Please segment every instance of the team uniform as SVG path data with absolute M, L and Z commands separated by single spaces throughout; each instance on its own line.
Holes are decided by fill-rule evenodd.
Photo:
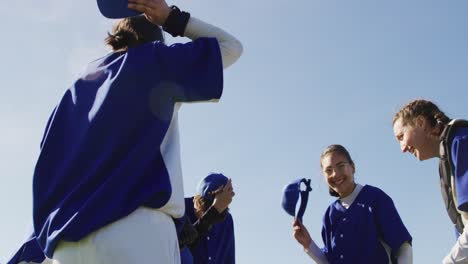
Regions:
M 332 203 L 328 208 L 323 219 L 322 237 L 324 244 L 324 248 L 319 250 L 313 241 L 309 249 L 305 251 L 318 263 L 346 263 L 350 264 L 371 263 L 390 263 L 391 259 L 397 257 L 398 252 L 404 243 L 411 243 L 412 238 L 402 221 L 397 211 L 391 198 L 381 190 L 375 187 L 368 185 L 363 186 L 357 185 L 351 196 L 350 200 L 346 198 L 340 199 Z
M 468 262 L 468 233 L 467 229 L 468 221 L 468 127 L 466 125 L 456 126 L 448 135 L 446 130 L 452 125 L 454 121 L 452 121 L 443 132 L 441 137 L 441 149 L 440 172 L 443 197 L 447 206 L 447 210 L 456 230 L 458 241 L 453 247 L 449 255 L 444 258 L 443 264 L 458 263 L 464 263 Z M 449 188 L 444 188 L 444 186 L 449 186 Z
M 457 205 L 457 209 L 464 213 L 468 212 L 468 128 L 460 128 L 455 131 L 453 142 L 452 140 L 451 153 L 453 162 L 454 180 L 454 188 L 456 195 Z M 466 216 L 462 217 L 465 227 L 468 221 Z
M 220 51 L 217 40 L 212 38 L 200 38 L 185 44 L 175 44 L 169 47 L 159 42 L 143 44 L 124 53 L 112 53 L 89 64 L 86 70 L 65 94 L 49 120 L 41 147 L 41 151 L 34 173 L 33 196 L 33 216 L 36 239 L 46 256 L 66 263 L 84 256 L 96 256 L 95 263 L 128 263 L 153 260 L 158 260 L 162 263 L 177 263 L 179 253 L 175 227 L 172 218 L 182 217 L 184 212 L 183 187 L 180 160 L 177 115 L 181 103 L 188 102 L 216 100 L 221 97 L 223 78 Z M 91 259 L 83 258 L 84 263 L 94 263 Z M 138 259 L 139 252 L 147 252 L 142 257 Z M 93 252 L 98 244 L 100 252 Z M 110 259 L 99 259 L 104 255 Z M 167 259 L 161 257 L 169 254 Z
M 205 264 L 209 263 L 218 264 L 235 264 L 235 243 L 233 219 L 230 213 L 227 213 L 224 221 L 214 224 L 208 232 L 199 234 L 198 240 L 194 246 L 186 247 L 181 250 L 181 256 L 182 264 Z M 194 209 L 193 198 L 186 198 L 185 201 L 186 209 L 186 213 L 192 223 L 196 222 L 198 220 Z
M 45 259 L 44 253 L 37 242 L 34 233 L 32 232 L 18 250 L 11 258 L 6 264 L 16 264 L 35 263 L 49 264 L 53 263 Z
M 8 263 L 13 264 L 55 257 L 58 263 L 147 263 L 156 261 L 163 263 L 180 263 L 180 255 L 175 225 L 184 225 L 178 218 L 184 216 L 184 203 L 177 118 L 177 114 L 182 102 L 216 101 L 220 98 L 223 87 L 223 69 L 233 64 L 242 54 L 242 44 L 231 35 L 216 27 L 191 16 L 184 33 L 192 42 L 167 46 L 160 42 L 143 44 L 123 53 L 111 53 L 89 64 L 81 76 L 65 94 L 49 119 L 41 145 L 41 152 L 34 172 L 33 193 L 33 234 Z

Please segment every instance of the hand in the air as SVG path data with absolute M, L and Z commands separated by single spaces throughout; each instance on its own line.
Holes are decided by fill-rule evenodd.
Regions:
M 231 179 L 230 178 L 226 184 L 226 185 L 222 186 L 215 191 L 214 192 L 215 199 L 214 200 L 213 205 L 218 212 L 221 213 L 228 208 L 229 204 L 232 202 L 232 198 L 233 198 L 235 194 L 233 190 Z
M 144 13 L 145 17 L 152 23 L 157 25 L 162 26 L 168 17 L 171 10 L 165 1 L 166 0 L 128 0 L 128 8 Z
M 304 225 L 302 224 L 300 220 L 296 219 L 294 219 L 293 226 L 293 235 L 296 240 L 305 248 L 303 249 L 308 249 L 312 241 L 312 240 L 308 231 Z

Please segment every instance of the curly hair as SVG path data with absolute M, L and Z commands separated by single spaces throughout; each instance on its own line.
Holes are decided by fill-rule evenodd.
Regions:
M 323 150 L 321 155 L 320 158 L 320 166 L 322 169 L 322 162 L 324 158 L 330 154 L 337 152 L 339 154 L 343 155 L 348 161 L 351 165 L 354 165 L 354 161 L 352 160 L 351 156 L 345 147 L 341 145 L 337 144 L 334 144 L 327 147 Z M 330 195 L 335 197 L 339 197 L 339 194 L 336 192 L 330 187 L 329 188 L 329 193 Z
M 112 33 L 108 33 L 108 35 L 105 40 L 106 45 L 109 45 L 114 51 L 121 50 L 125 51 L 129 49 L 138 45 L 154 41 L 159 41 L 164 42 L 163 34 L 161 28 L 147 20 L 145 16 L 136 16 L 132 17 L 125 18 L 119 21 L 113 26 Z
M 393 120 L 393 125 L 397 120 L 401 119 L 403 125 L 414 125 L 415 119 L 420 116 L 424 117 L 428 122 L 432 128 L 436 128 L 439 136 L 442 131 L 444 127 L 450 122 L 450 118 L 442 111 L 441 111 L 437 105 L 430 101 L 421 99 L 416 99 L 418 100 L 414 100 L 403 107 L 394 115 Z

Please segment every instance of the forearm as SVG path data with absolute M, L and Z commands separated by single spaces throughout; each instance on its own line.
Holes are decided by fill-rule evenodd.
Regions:
M 317 246 L 313 240 L 312 240 L 310 244 L 308 249 L 305 249 L 305 252 L 318 264 L 327 264 L 329 263 L 323 251 Z
M 228 67 L 237 61 L 241 55 L 243 50 L 242 43 L 233 36 L 221 29 L 208 23 L 202 21 L 192 16 L 189 20 L 185 29 L 184 36 L 194 40 L 201 37 L 212 37 L 217 39 L 218 41 L 221 53 L 223 67 L 224 69 Z
M 468 233 L 467 226 L 465 226 L 465 227 L 462 234 L 460 235 L 455 244 L 452 248 L 449 254 L 444 258 L 443 263 L 445 264 L 462 263 L 466 263 L 468 260 Z
M 412 246 L 407 242 L 406 242 L 402 244 L 397 253 L 397 256 L 398 264 L 412 264 L 413 262 L 413 257 Z

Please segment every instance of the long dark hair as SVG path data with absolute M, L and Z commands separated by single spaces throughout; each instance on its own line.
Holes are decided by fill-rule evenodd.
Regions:
M 350 164 L 354 166 L 354 162 L 346 148 L 341 145 L 337 144 L 332 144 L 334 145 L 330 145 L 323 150 L 320 159 L 320 166 L 322 169 L 322 162 L 325 157 L 335 152 L 344 156 Z M 339 194 L 336 192 L 330 187 L 329 188 L 329 193 L 330 195 L 335 197 L 339 197 Z

